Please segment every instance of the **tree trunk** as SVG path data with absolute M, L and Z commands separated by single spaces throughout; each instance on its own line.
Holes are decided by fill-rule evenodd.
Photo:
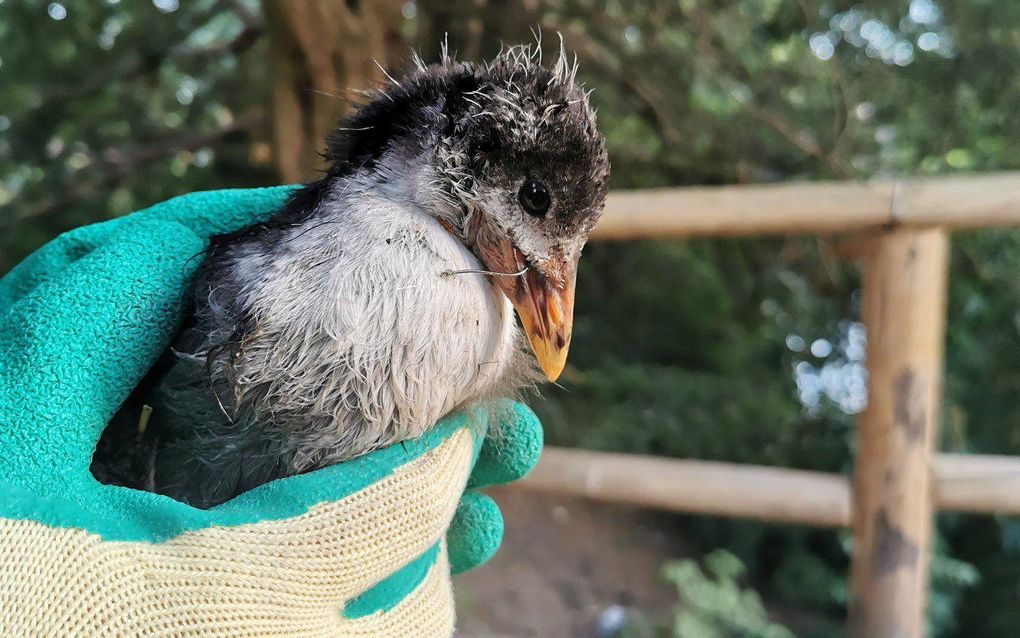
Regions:
M 407 56 L 398 29 L 402 21 L 401 0 L 266 0 L 265 10 L 270 46 L 272 81 L 272 138 L 273 158 L 282 179 L 289 183 L 311 180 L 325 165 L 320 155 L 326 138 L 352 106 L 351 91 L 370 89 L 386 79 L 380 66 L 385 68 Z

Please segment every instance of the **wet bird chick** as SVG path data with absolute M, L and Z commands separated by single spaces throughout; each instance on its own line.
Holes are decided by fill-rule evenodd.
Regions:
M 209 507 L 272 479 L 320 468 L 423 433 L 454 408 L 488 397 L 510 394 L 537 379 L 534 363 L 553 381 L 564 367 L 571 336 L 575 275 L 580 253 L 603 208 L 610 165 L 593 110 L 561 46 L 559 61 L 550 69 L 541 64 L 539 46 L 512 47 L 487 64 L 456 62 L 443 53 L 440 64 L 426 66 L 415 56 L 415 70 L 399 82 L 393 81 L 344 122 L 327 146 L 328 171 L 322 179 L 301 187 L 270 220 L 213 239 L 194 286 L 194 311 L 169 352 L 104 433 L 93 461 L 93 473 L 101 480 L 162 493 L 198 507 Z M 140 429 L 141 404 L 151 406 L 151 419 Z M 515 308 L 532 351 L 531 355 L 514 318 Z

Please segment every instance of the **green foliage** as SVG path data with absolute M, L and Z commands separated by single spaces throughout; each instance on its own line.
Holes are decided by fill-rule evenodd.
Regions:
M 968 628 L 956 621 L 962 594 L 976 586 L 980 581 L 980 575 L 973 564 L 948 556 L 949 548 L 942 537 L 937 536 L 930 566 L 930 583 L 927 613 L 927 635 L 935 637 L 950 635 L 955 630 Z
M 67 228 L 117 216 L 180 193 L 217 187 L 272 184 L 273 176 L 267 167 L 250 163 L 248 133 L 264 118 L 267 92 L 264 43 L 250 36 L 262 28 L 245 24 L 259 8 L 254 0 L 232 3 L 207 0 L 192 2 L 51 2 L 47 0 L 21 0 L 0 3 L 0 184 L 0 272 L 4 272 L 28 252 Z
M 675 612 L 673 635 L 679 638 L 725 638 L 732 637 L 761 638 L 793 638 L 793 633 L 784 627 L 769 621 L 760 597 L 754 590 L 742 589 L 738 581 L 744 574 L 745 567 L 736 556 L 723 550 L 717 550 L 704 557 L 707 574 L 694 561 L 681 561 L 664 567 L 664 577 L 676 586 L 680 601 Z
M 742 587 L 740 582 L 745 576 L 745 566 L 735 555 L 724 550 L 715 550 L 704 557 L 704 571 L 695 560 L 683 560 L 667 564 L 663 569 L 663 577 L 677 589 L 678 601 L 668 627 L 656 633 L 664 637 L 669 636 L 679 638 L 793 638 L 794 634 L 782 625 L 770 622 L 760 596 L 753 590 Z M 630 627 L 625 634 L 634 637 L 651 634 L 648 622 Z
M 688 559 L 669 563 L 663 568 L 663 576 L 677 588 L 678 601 L 668 626 L 645 614 L 634 613 L 621 638 L 664 638 L 671 635 L 680 638 L 776 637 L 794 636 L 790 629 L 770 622 L 760 596 L 752 589 L 742 589 L 741 582 L 746 580 L 746 566 L 737 556 L 725 550 L 715 549 L 704 555 L 704 571 L 696 561 Z M 774 580 L 773 598 L 797 605 L 802 609 L 822 609 L 834 605 L 843 606 L 848 602 L 844 574 L 834 572 L 829 564 L 799 547 L 794 547 L 793 551 L 783 552 Z M 927 636 L 949 636 L 959 627 L 957 617 L 961 592 L 976 585 L 981 579 L 974 566 L 945 555 L 945 543 L 937 542 L 931 564 L 930 598 L 927 613 Z M 822 616 L 801 623 L 796 635 L 806 638 L 840 638 L 846 634 L 841 625 Z M 849 534 L 843 533 L 844 547 L 849 554 Z

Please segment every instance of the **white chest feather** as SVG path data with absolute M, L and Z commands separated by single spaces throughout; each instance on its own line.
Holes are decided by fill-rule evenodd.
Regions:
M 245 303 L 255 314 L 257 331 L 242 347 L 235 364 L 237 401 L 251 400 L 256 413 L 281 425 L 301 449 L 325 449 L 324 455 L 349 457 L 388 443 L 418 435 L 455 407 L 520 381 L 520 340 L 510 303 L 482 274 L 444 275 L 445 271 L 482 268 L 473 254 L 434 219 L 417 210 L 382 199 L 361 197 L 308 226 L 294 228 L 285 242 L 286 249 L 272 256 L 252 255 L 234 266 L 247 271 L 253 284 L 242 292 Z M 321 464 L 322 458 L 308 458 L 308 464 Z

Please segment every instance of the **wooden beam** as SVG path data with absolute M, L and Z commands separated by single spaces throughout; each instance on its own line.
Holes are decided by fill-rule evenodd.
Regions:
M 511 487 L 586 498 L 594 500 L 678 512 L 709 514 L 829 527 L 850 526 L 852 499 L 849 479 L 842 475 L 752 465 L 580 450 L 547 446 L 534 471 Z M 1020 457 L 981 455 L 935 454 L 932 463 L 936 506 L 939 510 L 993 514 L 1020 514 Z M 805 496 L 808 501 L 791 505 L 787 501 Z M 776 489 L 787 490 L 777 496 Z
M 611 239 L 666 238 L 721 235 L 749 235 L 840 232 L 878 228 L 890 221 L 889 214 L 894 185 L 889 183 L 842 182 L 815 182 L 738 186 L 673 188 L 610 192 L 605 212 L 592 234 L 594 240 Z
M 942 179 L 935 178 L 901 183 L 894 212 L 898 224 L 913 226 L 931 226 L 940 225 L 955 229 L 1020 226 L 1020 172 L 1010 172 L 974 175 Z
M 941 393 L 948 250 L 948 238 L 944 229 L 902 229 L 871 236 L 864 269 L 862 316 L 867 331 L 868 405 L 858 420 L 858 445 L 854 469 L 854 552 L 851 569 L 850 632 L 856 638 L 880 636 L 918 638 L 923 634 L 933 508 L 932 454 Z
M 609 240 L 703 236 L 741 236 L 803 233 L 826 234 L 867 231 L 900 227 L 928 227 L 939 225 L 960 229 L 967 228 L 1020 226 L 1020 172 L 929 178 L 902 181 L 842 182 L 811 182 L 713 187 L 689 187 L 610 192 L 605 214 L 593 233 L 592 239 Z
M 933 467 L 935 482 L 935 496 L 940 509 L 976 513 L 1020 514 L 1020 458 L 995 455 L 940 454 L 935 456 Z
M 841 475 L 759 466 L 564 449 L 547 446 L 534 470 L 517 484 L 521 487 L 659 509 L 831 527 L 843 527 L 849 525 L 851 508 L 849 483 Z

